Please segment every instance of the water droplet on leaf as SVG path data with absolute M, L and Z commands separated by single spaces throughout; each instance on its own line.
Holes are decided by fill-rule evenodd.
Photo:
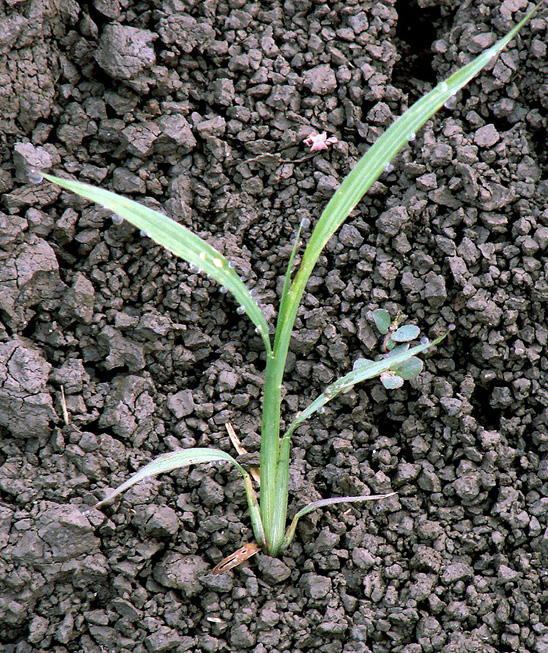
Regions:
M 447 109 L 451 110 L 454 109 L 457 103 L 457 99 L 456 95 L 453 95 L 445 102 L 443 106 Z
M 38 184 L 42 182 L 43 181 L 43 177 L 42 176 L 38 171 L 34 169 L 30 169 L 27 173 L 27 178 L 30 183 L 34 184 Z

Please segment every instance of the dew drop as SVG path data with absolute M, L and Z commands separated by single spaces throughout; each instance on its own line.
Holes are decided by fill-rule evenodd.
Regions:
M 300 223 L 301 228 L 304 230 L 308 229 L 310 226 L 311 221 L 310 220 L 309 218 L 303 218 Z
M 444 81 L 439 84 L 439 90 L 443 93 L 447 92 L 449 88 L 448 83 Z
M 203 252 L 201 252 L 199 256 L 199 257 L 201 261 L 205 261 L 206 259 L 206 254 Z
M 323 406 L 319 408 L 317 412 L 321 414 L 325 413 L 325 409 Z
M 190 272 L 195 273 L 199 271 L 199 268 L 196 264 L 192 263 L 191 263 L 189 267 Z
M 256 289 L 257 288 L 254 288 L 250 290 L 250 293 L 251 297 L 256 298 L 258 293 Z
M 255 333 L 259 334 L 259 336 L 262 332 L 262 328 L 259 326 L 258 325 L 255 329 Z
M 448 326 L 448 330 L 451 331 L 455 330 L 456 328 L 456 324 L 454 323 L 450 323 Z
M 117 225 L 121 225 L 123 223 L 124 219 L 123 217 L 117 214 L 113 214 L 112 217 L 112 222 Z
M 420 338 L 420 343 L 423 345 L 429 344 L 430 342 L 429 338 L 425 336 L 424 336 Z
M 140 232 L 141 237 L 145 238 L 148 237 L 148 233 L 146 231 L 142 230 Z
M 243 314 L 245 312 L 245 308 L 243 306 L 239 306 L 236 310 L 237 313 L 239 314 Z
M 38 184 L 42 182 L 43 181 L 43 177 L 38 171 L 34 169 L 30 169 L 27 173 L 27 178 L 30 183 L 34 184 Z
M 393 171 L 394 170 L 394 166 L 392 163 L 388 162 L 385 166 L 384 171 L 387 173 L 389 173 Z
M 408 141 L 411 142 L 415 141 L 416 137 L 416 135 L 414 132 L 410 134 L 408 138 Z
M 232 261 L 231 260 L 228 264 L 228 267 L 232 269 L 236 268 L 235 267 L 235 263 Z
M 456 95 L 453 95 L 445 102 L 443 106 L 447 109 L 451 110 L 454 109 L 457 103 L 457 99 Z
M 222 259 L 218 258 L 214 258 L 213 261 L 213 265 L 218 268 L 222 268 L 223 267 L 223 263 Z
M 226 294 L 228 290 L 226 287 L 222 286 L 221 288 L 220 286 L 220 291 L 222 294 Z

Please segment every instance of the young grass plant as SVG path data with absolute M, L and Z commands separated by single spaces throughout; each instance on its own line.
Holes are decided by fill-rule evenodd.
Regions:
M 337 503 L 380 499 L 391 495 L 340 497 L 313 502 L 298 512 L 286 529 L 291 436 L 297 427 L 341 393 L 347 392 L 358 383 L 378 376 L 387 389 L 400 387 L 404 380 L 414 378 L 422 369 L 422 361 L 416 357 L 440 342 L 444 336 L 411 347 L 409 343 L 419 335 L 418 326 L 393 323 L 386 311 L 375 311 L 373 317 L 379 332 L 384 336 L 383 353 L 378 360 L 359 359 L 352 371 L 328 386 L 324 392 L 294 419 L 284 434 L 280 434 L 281 393 L 285 366 L 294 324 L 306 284 L 319 257 L 330 238 L 402 148 L 415 138 L 415 134 L 432 116 L 489 63 L 493 60 L 534 14 L 538 5 L 506 35 L 506 36 L 437 86 L 408 109 L 371 147 L 344 180 L 329 202 L 314 228 L 295 273 L 293 267 L 302 225 L 298 230 L 285 277 L 273 341 L 263 312 L 228 260 L 214 248 L 179 223 L 147 207 L 103 189 L 75 181 L 41 173 L 47 180 L 103 206 L 144 232 L 157 243 L 207 274 L 230 292 L 255 326 L 263 341 L 266 355 L 265 381 L 261 428 L 260 473 L 260 502 L 257 497 L 250 475 L 234 458 L 224 451 L 205 448 L 194 448 L 168 453 L 151 462 L 96 505 L 101 506 L 142 479 L 175 469 L 199 463 L 221 461 L 233 463 L 243 476 L 254 534 L 258 547 L 248 545 L 234 554 L 221 568 L 225 570 L 261 548 L 269 555 L 275 556 L 288 547 L 294 537 L 298 519 L 312 510 Z

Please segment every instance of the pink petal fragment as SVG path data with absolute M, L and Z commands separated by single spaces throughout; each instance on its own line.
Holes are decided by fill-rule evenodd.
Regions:
M 316 151 L 327 150 L 329 145 L 336 143 L 339 140 L 333 136 L 328 138 L 326 132 L 319 133 L 313 132 L 303 141 L 305 145 L 309 146 L 312 152 Z

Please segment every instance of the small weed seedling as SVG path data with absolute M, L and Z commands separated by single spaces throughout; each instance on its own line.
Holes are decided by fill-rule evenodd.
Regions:
M 409 342 L 418 337 L 419 327 L 392 322 L 386 311 L 378 310 L 373 315 L 378 330 L 384 335 L 383 352 L 377 360 L 362 359 L 355 362 L 353 370 L 327 387 L 323 393 L 295 418 L 284 434 L 280 434 L 280 408 L 283 376 L 293 327 L 305 287 L 317 260 L 326 244 L 371 186 L 389 166 L 394 157 L 410 141 L 414 140 L 416 131 L 445 104 L 453 101 L 458 91 L 495 58 L 532 16 L 538 5 L 503 38 L 437 86 L 408 109 L 371 147 L 344 180 L 324 210 L 309 239 L 300 263 L 294 272 L 293 267 L 303 225 L 299 226 L 285 277 L 273 341 L 263 312 L 229 261 L 218 251 L 182 225 L 155 211 L 111 192 L 75 181 L 33 172 L 34 180 L 44 177 L 51 182 L 100 204 L 144 232 L 154 241 L 208 275 L 233 294 L 239 305 L 238 311 L 247 314 L 263 341 L 266 353 L 266 367 L 261 432 L 260 467 L 260 502 L 257 496 L 249 473 L 229 454 L 221 450 L 194 448 L 166 453 L 147 465 L 96 505 L 101 506 L 142 479 L 193 464 L 224 460 L 235 465 L 243 477 L 256 544 L 248 544 L 217 566 L 222 571 L 231 568 L 260 549 L 275 557 L 293 541 L 298 520 L 312 510 L 337 503 L 380 499 L 391 495 L 340 497 L 315 501 L 297 512 L 288 528 L 286 526 L 291 436 L 297 427 L 336 396 L 349 390 L 359 382 L 378 376 L 387 389 L 397 388 L 421 372 L 422 362 L 417 356 L 441 341 L 444 336 L 411 347 Z

